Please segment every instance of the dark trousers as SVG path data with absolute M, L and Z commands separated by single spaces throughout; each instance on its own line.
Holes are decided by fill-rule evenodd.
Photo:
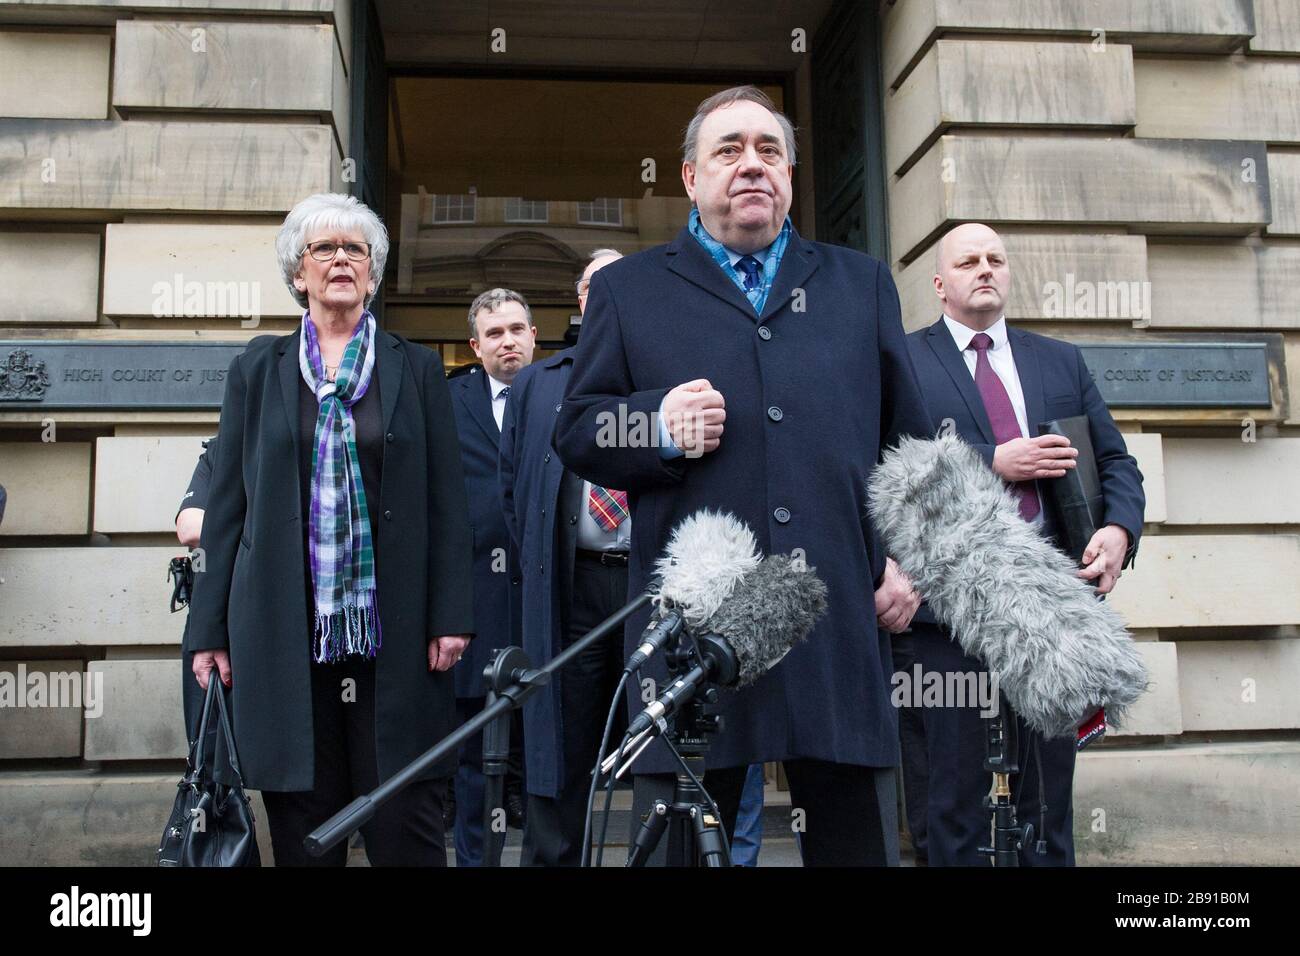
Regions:
M 582 840 L 590 781 L 607 715 L 624 663 L 621 627 L 568 664 L 560 673 L 563 776 L 557 798 L 529 795 L 521 859 L 524 866 L 578 866 L 582 858 Z M 565 649 L 627 603 L 628 568 L 606 567 L 581 555 L 575 558 L 572 605 L 569 610 L 563 643 Z M 623 725 L 615 723 L 614 740 L 621 738 Z
M 899 860 L 896 779 L 894 768 L 874 768 L 807 759 L 783 761 L 791 796 L 791 828 L 799 837 L 804 866 L 876 866 L 897 865 Z M 733 837 L 748 766 L 708 770 L 702 783 L 719 807 L 729 839 Z M 671 802 L 676 777 L 669 774 L 648 774 L 635 777 L 633 825 L 634 831 L 655 798 Z M 663 841 L 651 862 L 661 864 L 666 855 Z
M 929 773 L 924 724 L 921 708 L 903 707 L 898 709 L 900 744 L 902 755 L 901 777 L 904 795 L 906 820 L 917 865 L 924 865 L 928 862 L 926 828 L 928 808 L 927 786 Z M 911 633 L 893 635 L 892 645 L 894 666 L 897 673 L 912 674 L 915 655 Z
M 454 843 L 457 867 L 475 867 L 484 865 L 484 819 L 483 804 L 487 782 L 482 769 L 482 732 L 468 739 L 461 747 L 457 773 L 454 779 L 455 805 Z M 522 712 L 516 709 L 511 716 L 510 746 L 504 792 L 508 793 L 513 787 L 522 790 L 523 765 L 522 760 Z M 485 705 L 485 697 L 456 699 L 458 726 L 478 715 Z M 499 865 L 499 853 L 494 865 Z
M 374 662 L 352 657 L 344 662 L 311 666 L 315 774 L 313 790 L 289 792 L 263 791 L 276 866 L 345 866 L 349 841 L 343 841 L 319 858 L 309 855 L 303 847 L 303 838 L 342 807 L 379 785 L 375 744 Z M 368 860 L 374 866 L 446 866 L 442 809 L 448 782 L 446 778 L 413 782 L 379 807 L 371 821 L 361 828 Z
M 991 789 L 992 776 L 983 766 L 986 754 L 985 725 L 977 702 L 964 707 L 950 706 L 920 706 L 928 774 L 926 793 L 926 850 L 930 866 L 989 866 L 989 858 L 977 852 L 979 847 L 991 844 L 991 814 L 983 802 Z M 1036 840 L 1046 840 L 1046 854 L 1038 855 L 1030 845 L 1021 851 L 1022 866 L 1074 866 L 1072 822 L 1072 787 L 1076 748 L 1074 739 L 1044 740 L 1017 717 L 1019 773 L 1012 776 L 1012 794 L 1019 823 L 1032 822 Z M 965 654 L 958 643 L 938 626 L 914 623 L 911 637 L 914 659 L 928 673 L 951 674 L 985 673 L 981 661 Z M 1040 768 L 1048 810 L 1040 820 Z

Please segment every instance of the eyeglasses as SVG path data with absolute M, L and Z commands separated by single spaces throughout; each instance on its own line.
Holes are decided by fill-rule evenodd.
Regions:
M 303 251 L 319 261 L 329 261 L 335 257 L 340 246 L 339 244 L 328 240 L 322 240 L 316 242 L 308 243 Z M 341 245 L 348 259 L 355 261 L 361 261 L 369 258 L 370 254 L 369 243 L 348 242 Z
M 581 296 L 588 295 L 590 284 L 590 279 L 580 279 L 575 282 L 575 287 L 577 295 Z

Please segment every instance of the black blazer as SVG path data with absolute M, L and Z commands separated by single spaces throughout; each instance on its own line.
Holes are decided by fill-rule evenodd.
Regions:
M 492 409 L 488 375 L 477 365 L 468 372 L 449 380 L 458 431 L 473 540 L 474 611 L 476 637 L 454 670 L 457 698 L 476 698 L 486 695 L 482 674 L 496 649 L 520 643 L 519 635 L 521 579 L 515 552 L 501 507 L 497 478 L 500 434 Z
M 189 621 L 189 650 L 228 649 L 231 657 L 234 731 L 246 785 L 254 789 L 305 790 L 314 786 L 309 607 L 299 472 L 299 431 L 299 331 L 283 337 L 257 337 L 229 366 L 220 422 L 220 442 L 201 538 L 203 572 L 197 574 Z M 376 658 L 376 747 L 379 779 L 386 779 L 455 727 L 453 673 L 427 670 L 427 644 L 432 637 L 472 632 L 471 536 L 454 416 L 439 354 L 381 330 L 375 340 L 385 442 L 379 501 L 369 503 L 376 516 L 375 556 L 382 644 Z M 454 753 L 426 776 L 447 776 L 455 771 Z
M 1129 567 L 1135 556 L 1142 531 L 1145 502 L 1142 476 L 1094 382 L 1078 347 L 1072 344 L 1008 326 L 1008 335 L 1025 401 L 1028 428 L 1033 436 L 1041 422 L 1086 414 L 1104 498 L 1104 524 L 1118 524 L 1128 532 L 1130 543 L 1123 565 Z M 996 446 L 991 425 L 974 380 L 942 317 L 933 325 L 909 334 L 908 344 L 930 418 L 941 431 L 947 419 L 951 431 L 977 450 L 991 467 Z M 1057 523 L 1050 507 L 1044 507 L 1044 535 L 1055 541 Z M 921 622 L 935 622 L 927 606 L 922 605 L 915 618 Z

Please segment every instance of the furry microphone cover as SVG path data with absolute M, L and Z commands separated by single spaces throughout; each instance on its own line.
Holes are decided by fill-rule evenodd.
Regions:
M 739 666 L 736 687 L 747 687 L 783 658 L 793 646 L 806 638 L 826 608 L 827 588 L 812 568 L 788 555 L 761 556 L 753 532 L 731 513 L 700 511 L 677 525 L 656 568 L 662 582 L 657 602 L 681 608 L 689 630 L 697 634 L 714 633 L 725 639 L 735 652 Z
M 983 661 L 1014 709 L 1034 729 L 1049 737 L 1074 737 L 1081 722 L 1104 705 L 1108 718 L 1117 724 L 1149 684 L 1144 663 L 1117 612 L 1096 598 L 1095 589 L 1074 575 L 1078 567 L 1019 516 L 1016 499 L 976 452 L 954 435 L 931 440 L 906 438 L 885 456 L 868 483 L 869 511 L 889 552 L 966 653 Z

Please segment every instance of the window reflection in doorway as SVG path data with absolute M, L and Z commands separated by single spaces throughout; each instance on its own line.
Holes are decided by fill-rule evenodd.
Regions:
M 523 293 L 532 306 L 541 342 L 558 347 L 577 311 L 573 284 L 593 249 L 611 246 L 626 254 L 671 240 L 685 223 L 690 207 L 680 179 L 681 134 L 700 100 L 731 83 L 406 76 L 392 80 L 387 221 L 395 243 L 386 292 L 387 327 L 427 342 L 442 342 L 449 367 L 474 359 L 465 343 L 465 311 L 475 295 L 500 285 Z M 770 84 L 762 88 L 780 105 L 783 88 Z

